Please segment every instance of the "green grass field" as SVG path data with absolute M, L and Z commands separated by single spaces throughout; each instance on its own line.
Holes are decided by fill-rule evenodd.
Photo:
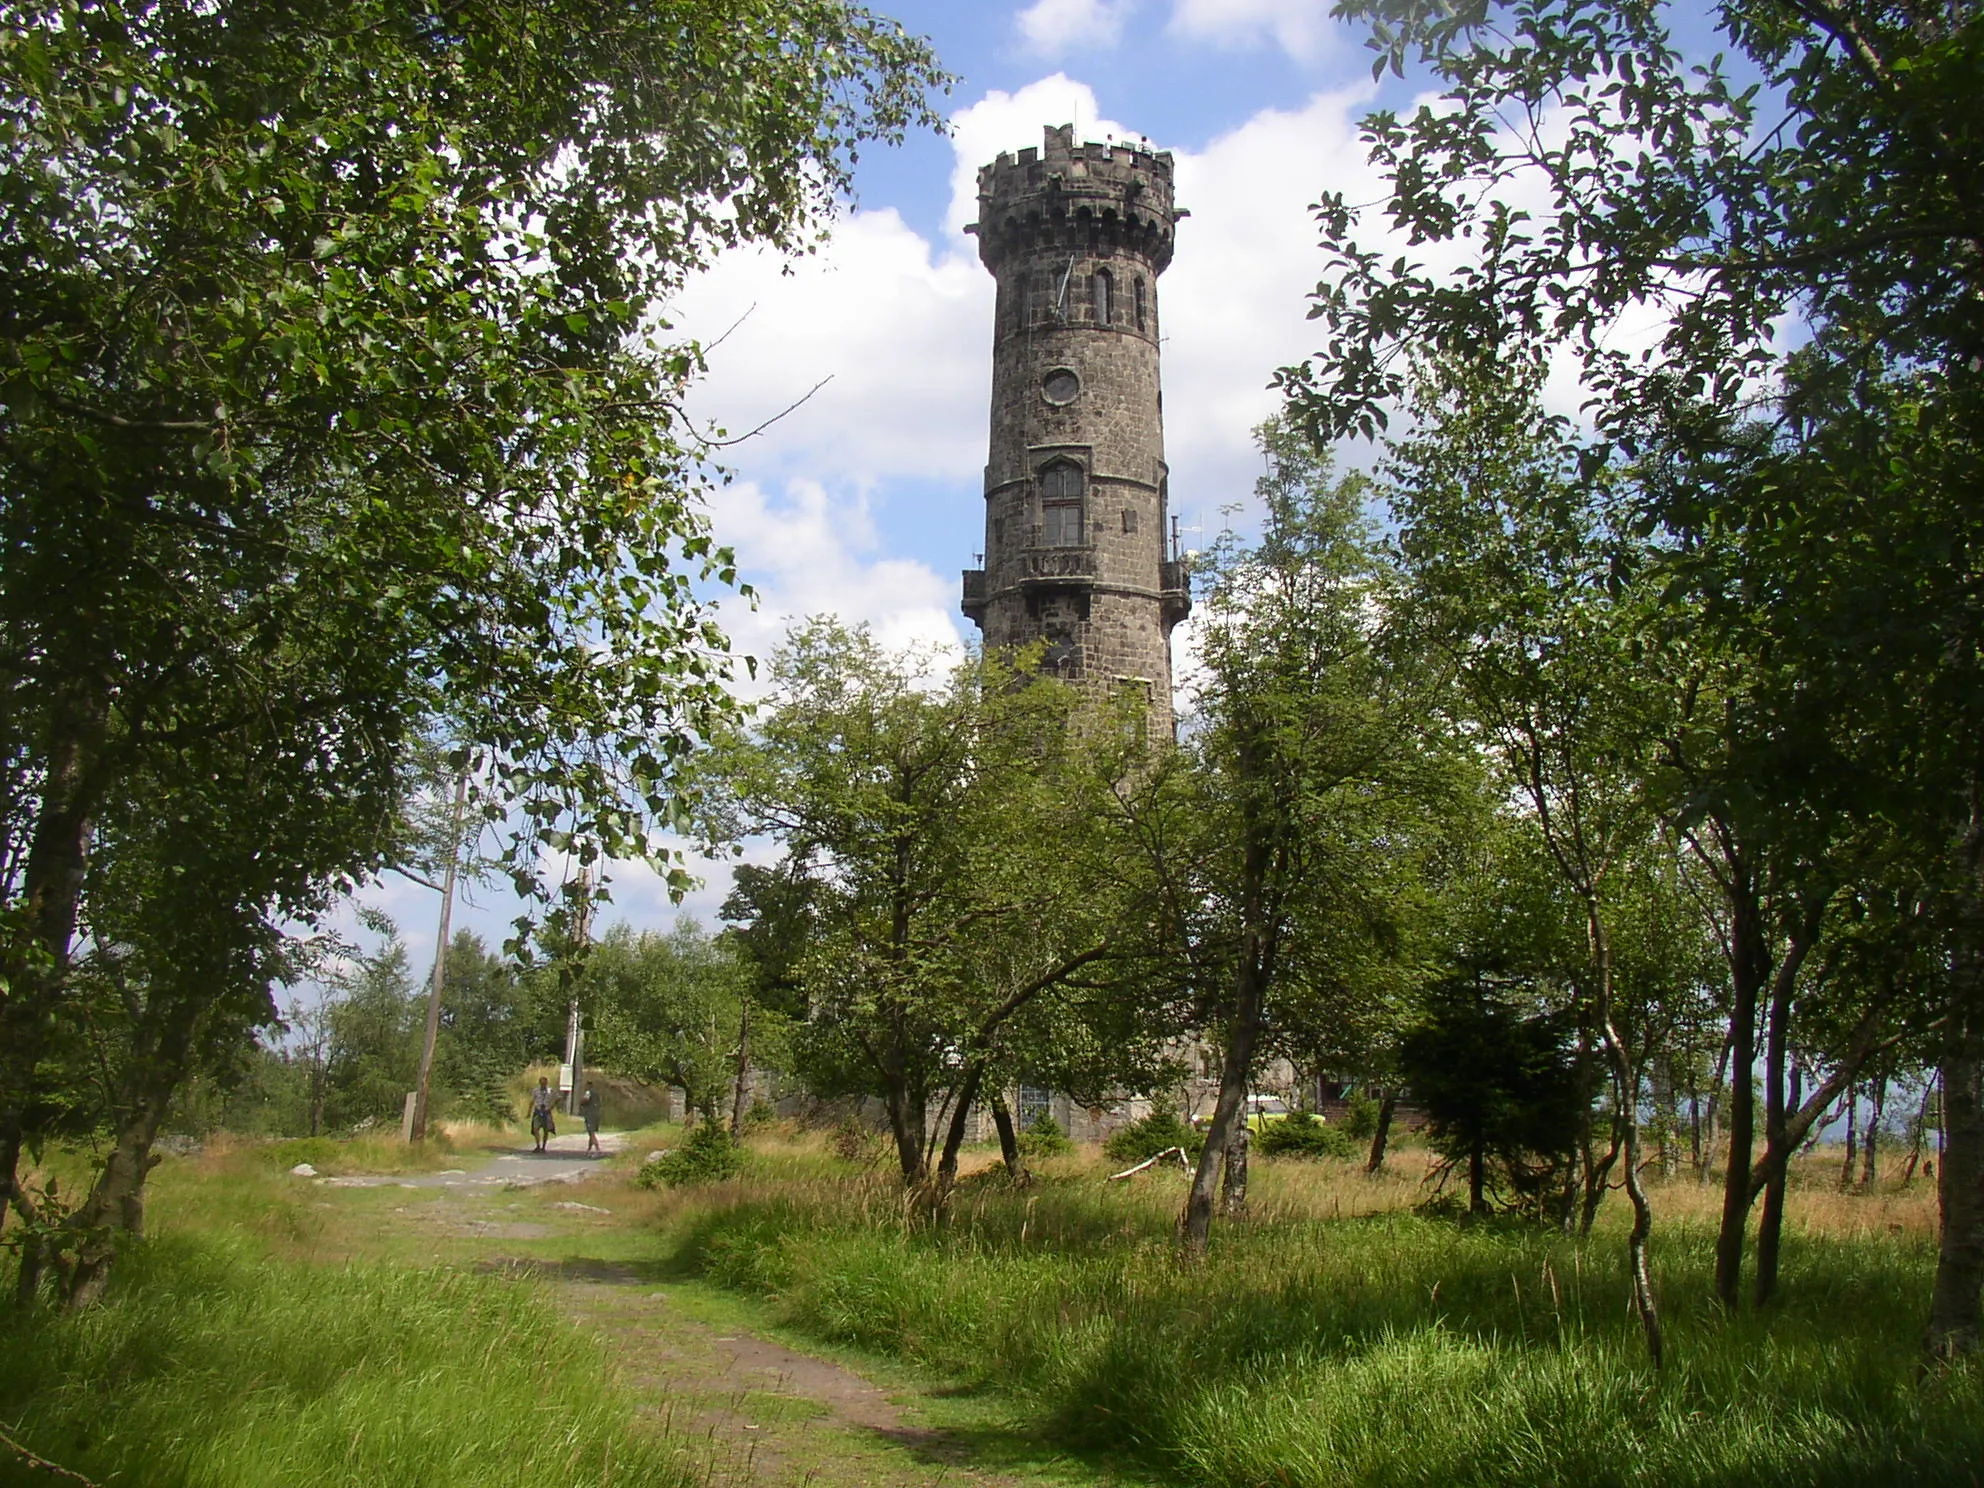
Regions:
M 943 1227 L 908 1217 L 883 1178 L 798 1164 L 788 1156 L 733 1184 L 659 1208 L 654 1223 L 684 1270 L 772 1300 L 782 1320 L 815 1336 L 898 1357 L 1022 1401 L 1041 1427 L 1072 1448 L 1127 1454 L 1160 1476 L 1195 1485 L 1973 1484 L 1984 1469 L 1984 1390 L 1973 1372 L 1920 1377 L 1918 1345 L 1933 1258 L 1924 1193 L 1850 1199 L 1814 1185 L 1797 1196 L 1780 1303 L 1765 1315 L 1725 1319 L 1709 1292 L 1710 1192 L 1688 1182 L 1659 1192 L 1668 1217 L 1656 1237 L 1658 1283 L 1669 1334 L 1669 1367 L 1655 1374 L 1627 1311 L 1620 1236 L 1608 1225 L 1585 1244 L 1523 1226 L 1420 1219 L 1401 1206 L 1411 1186 L 1371 1187 L 1346 1164 L 1259 1164 L 1256 1219 L 1220 1229 L 1204 1264 L 1181 1262 L 1168 1239 L 1178 1182 L 1111 1188 L 1092 1165 L 1074 1161 L 1036 1191 L 969 1193 Z
M 590 1178 L 576 1207 L 565 1189 L 446 1200 L 431 1190 L 325 1188 L 286 1176 L 288 1150 L 246 1144 L 164 1164 L 153 1181 L 154 1238 L 125 1259 L 106 1304 L 77 1318 L 0 1302 L 0 1429 L 97 1482 L 249 1488 L 263 1485 L 756 1482 L 746 1458 L 714 1457 L 635 1393 L 611 1318 L 584 1331 L 514 1259 L 670 1279 L 723 1315 L 719 1333 L 759 1330 L 916 1388 L 969 1441 L 1007 1443 L 977 1467 L 1036 1474 L 1058 1460 L 1068 1482 L 1303 1485 L 1977 1484 L 1984 1459 L 1984 1381 L 1975 1370 L 1923 1374 L 1916 1349 L 1934 1255 L 1932 1190 L 1842 1196 L 1817 1162 L 1793 1192 L 1781 1303 L 1768 1313 L 1725 1319 L 1708 1294 L 1714 1189 L 1682 1181 L 1656 1188 L 1655 1255 L 1671 1355 L 1664 1373 L 1650 1370 L 1626 1304 L 1617 1206 L 1588 1243 L 1502 1222 L 1471 1225 L 1418 1216 L 1420 1153 L 1374 1181 L 1337 1162 L 1257 1163 L 1253 1218 L 1221 1226 L 1203 1263 L 1180 1260 L 1170 1240 L 1182 1179 L 1160 1171 L 1114 1186 L 1093 1154 L 1052 1161 L 1030 1190 L 971 1180 L 940 1225 L 906 1202 L 885 1168 L 837 1157 L 821 1137 L 760 1134 L 743 1177 L 704 1188 L 647 1192 L 630 1185 L 645 1140 L 664 1146 L 680 1134 L 658 1129 Z M 799 1441 L 787 1434 L 788 1477 L 826 1488 L 925 1480 L 853 1431 Z M 377 1158 L 357 1146 L 326 1154 L 340 1171 Z M 0 1463 L 0 1481 L 50 1481 Z

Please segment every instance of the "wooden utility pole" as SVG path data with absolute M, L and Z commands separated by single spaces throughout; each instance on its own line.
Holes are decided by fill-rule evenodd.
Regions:
M 438 1037 L 447 952 L 451 930 L 451 915 L 460 849 L 461 828 L 469 776 L 465 769 L 458 774 L 449 834 L 448 855 L 443 878 L 441 906 L 421 1057 L 409 1126 L 409 1141 L 420 1142 L 425 1140 L 432 1070 Z

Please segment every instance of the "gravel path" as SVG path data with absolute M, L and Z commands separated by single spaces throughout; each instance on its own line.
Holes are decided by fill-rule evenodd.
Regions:
M 317 1179 L 322 1186 L 341 1188 L 397 1187 L 408 1189 L 460 1189 L 530 1187 L 550 1183 L 572 1183 L 585 1179 L 600 1162 L 624 1149 L 625 1136 L 618 1133 L 601 1133 L 599 1154 L 588 1154 L 584 1132 L 553 1136 L 542 1154 L 529 1147 L 503 1152 L 471 1169 L 445 1170 L 433 1173 L 390 1175 L 358 1175 Z

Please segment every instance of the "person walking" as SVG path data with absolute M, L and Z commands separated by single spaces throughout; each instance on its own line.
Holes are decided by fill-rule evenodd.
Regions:
M 531 1095 L 530 1127 L 536 1143 L 535 1150 L 540 1153 L 545 1152 L 548 1138 L 555 1133 L 554 1111 L 555 1097 L 548 1084 L 548 1077 L 541 1077 L 538 1088 Z
M 583 1119 L 587 1136 L 587 1151 L 589 1155 L 601 1151 L 598 1135 L 601 1116 L 602 1103 L 596 1091 L 590 1085 L 585 1089 L 580 1105 L 580 1113 Z

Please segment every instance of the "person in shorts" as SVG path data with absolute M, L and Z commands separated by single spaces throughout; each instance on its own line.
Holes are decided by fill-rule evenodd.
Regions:
M 545 1151 L 548 1138 L 555 1134 L 554 1108 L 555 1096 L 548 1086 L 548 1077 L 541 1077 L 537 1088 L 531 1095 L 530 1129 L 535 1139 L 535 1150 L 540 1153 Z

